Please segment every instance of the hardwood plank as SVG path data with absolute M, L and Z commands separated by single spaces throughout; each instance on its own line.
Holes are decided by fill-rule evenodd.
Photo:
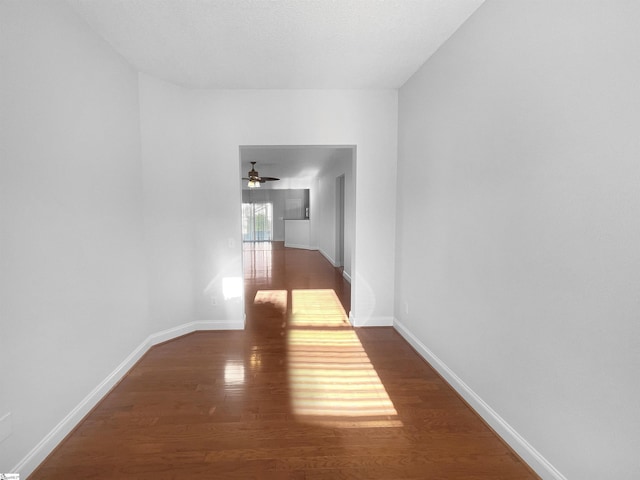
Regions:
M 320 480 L 325 479 L 531 479 L 538 478 L 392 328 L 381 327 L 353 330 L 348 323 L 350 288 L 339 270 L 332 267 L 318 252 L 287 249 L 277 243 L 245 246 L 245 286 L 247 329 L 241 332 L 196 332 L 152 348 L 29 478 L 33 479 L 104 478 L 164 479 L 187 478 Z

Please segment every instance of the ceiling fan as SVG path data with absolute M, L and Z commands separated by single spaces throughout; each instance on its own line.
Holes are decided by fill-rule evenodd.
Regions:
M 276 181 L 281 179 L 273 177 L 261 177 L 255 169 L 255 164 L 258 162 L 253 161 L 250 162 L 252 166 L 250 171 L 248 173 L 248 177 L 243 177 L 242 180 L 248 180 L 247 186 L 250 188 L 259 188 L 261 183 L 264 183 L 270 181 Z

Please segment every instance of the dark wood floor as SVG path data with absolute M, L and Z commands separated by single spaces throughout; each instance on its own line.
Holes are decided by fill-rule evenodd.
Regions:
M 318 252 L 290 249 L 276 243 L 245 246 L 245 280 L 247 327 L 245 331 L 197 332 L 152 348 L 109 395 L 86 418 L 30 478 L 35 479 L 393 479 L 538 479 L 392 328 L 352 329 L 347 322 L 350 286 Z

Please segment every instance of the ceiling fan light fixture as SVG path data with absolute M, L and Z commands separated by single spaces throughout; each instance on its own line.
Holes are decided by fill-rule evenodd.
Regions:
M 260 188 L 261 183 L 271 181 L 276 181 L 280 178 L 272 177 L 261 177 L 257 171 L 255 170 L 255 166 L 256 162 L 252 160 L 251 165 L 251 169 L 248 173 L 248 177 L 243 177 L 243 180 L 248 180 L 247 186 L 250 188 Z

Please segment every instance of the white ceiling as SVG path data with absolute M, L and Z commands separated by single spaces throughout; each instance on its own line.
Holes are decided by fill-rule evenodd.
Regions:
M 370 88 L 399 88 L 453 33 L 481 4 L 482 0 L 66 0 L 87 22 L 138 70 L 185 87 L 234 89 L 249 88 L 276 88 L 280 89 L 327 88 L 355 89 Z
M 455 31 L 485 0 L 66 0 L 88 23 L 101 36 L 138 70 L 185 87 L 236 89 L 325 89 L 399 88 Z M 265 184 L 266 188 L 297 188 L 335 158 L 350 158 L 351 149 L 324 147 L 255 147 L 241 147 L 241 172 L 244 177 L 250 168 L 249 161 L 258 161 L 256 167 L 261 175 L 279 177 L 282 181 Z
M 246 177 L 251 167 L 250 161 L 257 161 L 255 168 L 261 176 L 279 177 L 281 181 L 265 183 L 262 187 L 274 189 L 291 188 L 309 188 L 310 183 L 324 167 L 328 167 L 330 162 L 336 161 L 345 162 L 351 160 L 353 153 L 353 147 L 345 146 L 241 146 L 240 151 L 241 172 L 243 177 Z M 246 181 L 242 181 L 242 187 L 246 188 Z

